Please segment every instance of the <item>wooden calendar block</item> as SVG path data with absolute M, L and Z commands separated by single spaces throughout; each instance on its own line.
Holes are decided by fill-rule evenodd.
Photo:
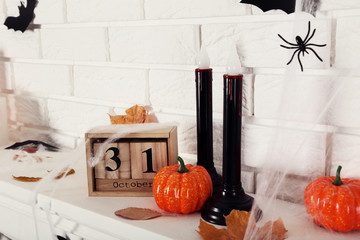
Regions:
M 131 174 L 133 179 L 153 179 L 158 171 L 162 168 L 168 165 L 167 160 L 167 142 L 164 140 L 159 140 L 157 141 L 134 141 L 130 143 L 131 159 Z
M 129 142 L 122 142 L 124 143 L 119 143 L 118 146 L 120 153 L 119 155 L 121 160 L 121 166 L 119 169 L 119 178 L 122 179 L 129 179 L 131 178 L 131 174 L 130 155 L 130 146 Z
M 115 137 L 118 133 L 132 128 L 128 125 L 109 125 L 109 126 L 94 128 L 86 134 L 86 151 L 87 161 L 95 157 L 97 161 L 95 168 L 87 163 L 88 187 L 89 196 L 152 196 L 152 182 L 154 177 L 159 170 L 166 166 L 176 164 L 177 153 L 177 131 L 176 127 L 170 126 L 147 131 L 133 131 L 128 134 L 121 134 L 121 137 Z
M 119 143 L 109 143 L 105 144 L 101 143 L 94 143 L 94 152 L 103 151 L 104 155 L 100 157 L 99 161 L 95 166 L 95 178 L 102 179 L 129 179 L 131 175 L 130 164 L 130 149 L 129 142 L 123 142 Z M 121 161 L 119 167 L 117 167 L 117 156 Z
M 104 156 L 100 156 L 100 157 L 94 168 L 94 172 L 95 178 L 101 179 L 105 179 L 105 160 Z M 102 144 L 100 143 L 94 143 L 93 145 L 94 153 L 100 152 Z

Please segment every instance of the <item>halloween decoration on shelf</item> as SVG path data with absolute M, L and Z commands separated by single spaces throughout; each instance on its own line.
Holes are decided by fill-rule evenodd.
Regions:
M 280 218 L 275 221 L 267 221 L 264 225 L 260 227 L 255 224 L 254 216 L 252 216 L 250 212 L 237 210 L 232 210 L 230 214 L 225 217 L 226 224 L 227 228 L 219 229 L 212 225 L 200 220 L 199 231 L 197 231 L 202 237 L 204 240 L 225 239 L 232 239 L 243 240 L 247 235 L 247 239 L 261 239 L 282 240 L 287 238 L 286 234 L 287 231 L 281 218 Z
M 43 142 L 42 141 L 32 140 L 26 140 L 28 141 L 18 142 L 10 146 L 5 148 L 6 149 L 18 150 L 22 150 L 28 152 L 28 153 L 32 153 L 36 152 L 39 148 L 42 148 L 47 151 L 56 152 L 60 149 L 59 148 Z
M 210 67 L 210 60 L 204 46 L 202 46 L 198 58 L 197 56 L 198 67 L 195 71 L 196 95 L 197 138 L 197 165 L 203 166 L 208 172 L 211 178 L 213 184 L 213 188 L 214 192 L 218 191 L 221 185 L 221 176 L 217 172 L 214 166 L 213 155 L 213 121 L 212 98 L 212 70 Z
M 210 176 L 204 167 L 200 166 L 194 166 L 190 164 L 185 165 L 182 157 L 177 157 L 180 164 L 164 167 L 155 176 L 153 184 L 153 195 L 158 206 L 162 209 L 166 211 L 185 214 L 201 210 L 205 202 L 212 194 L 212 184 Z
M 218 192 L 207 202 L 202 210 L 202 218 L 208 222 L 221 225 L 225 225 L 225 220 L 224 216 L 229 214 L 234 209 L 249 211 L 252 209 L 254 198 L 246 194 L 245 194 L 241 181 L 241 130 L 242 108 L 242 97 L 243 75 L 240 74 L 241 64 L 235 48 L 230 57 L 227 66 L 227 74 L 223 75 L 224 83 L 223 132 L 223 164 L 222 185 L 219 192 Z
M 311 215 L 315 223 L 327 229 L 342 232 L 348 232 L 354 230 L 360 230 L 360 180 L 358 179 L 345 178 L 341 179 L 340 174 L 342 167 L 339 166 L 336 173 L 336 176 L 325 177 L 321 177 L 311 182 L 306 188 L 304 194 L 304 203 L 308 213 Z
M 23 2 L 22 1 L 20 6 L 18 6 L 19 12 L 19 16 L 15 17 L 11 16 L 7 17 L 4 23 L 4 25 L 8 27 L 8 29 L 14 29 L 15 31 L 20 30 L 18 31 L 24 32 L 35 17 L 34 10 L 37 4 L 37 0 L 27 0 L 26 7 L 25 7 Z
M 258 7 L 265 12 L 271 10 L 275 10 L 277 9 L 282 10 L 288 14 L 295 12 L 296 0 L 270 0 L 241 0 L 240 3 L 250 4 L 254 5 Z M 301 11 L 307 12 L 315 16 L 315 14 L 321 2 L 320 0 L 302 0 L 301 5 Z
M 114 212 L 115 215 L 121 217 L 132 220 L 147 220 L 155 218 L 162 216 L 163 215 L 159 212 L 151 209 L 146 208 L 128 207 L 129 208 L 121 209 L 120 209 Z
M 88 187 L 89 196 L 152 196 L 152 186 L 154 177 L 163 167 L 175 164 L 178 155 L 177 144 L 177 127 L 168 125 L 156 124 L 115 124 L 95 127 L 87 132 L 85 136 L 87 165 Z
M 149 121 L 149 113 L 145 108 L 145 107 L 139 105 L 135 105 L 125 110 L 126 114 L 126 115 L 109 115 L 111 123 L 112 124 L 131 124 L 148 123 Z
M 305 53 L 309 54 L 308 50 L 312 51 L 315 55 L 321 62 L 323 61 L 315 51 L 312 47 L 324 47 L 327 45 L 325 44 L 317 44 L 309 43 L 310 41 L 313 37 L 316 31 L 316 29 L 315 28 L 310 36 L 309 37 L 311 26 L 309 20 L 308 25 L 308 31 L 306 36 L 303 40 L 300 36 L 296 36 L 295 41 L 296 39 L 296 43 L 292 43 L 286 40 L 279 34 L 278 35 L 283 41 L 289 45 L 290 46 L 280 45 L 280 46 L 287 49 L 293 49 L 295 50 L 290 60 L 287 64 L 288 65 L 291 63 L 296 53 L 297 53 L 297 58 L 301 68 L 301 71 L 303 71 L 303 67 L 302 63 L 300 59 L 300 55 L 302 52 L 303 58 Z

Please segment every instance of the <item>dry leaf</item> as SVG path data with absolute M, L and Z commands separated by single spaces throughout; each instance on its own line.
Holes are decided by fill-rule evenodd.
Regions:
M 246 211 L 232 210 L 230 214 L 227 216 L 225 216 L 225 221 L 227 226 L 227 230 L 232 236 L 236 236 L 237 239 L 243 239 L 245 235 L 251 213 Z
M 19 176 L 14 176 L 13 174 L 13 178 L 18 181 L 27 182 L 36 182 L 42 179 L 42 177 L 35 177 Z M 62 178 L 65 173 L 66 173 L 66 175 L 64 176 L 72 175 L 70 174 L 75 174 L 75 170 L 74 169 L 70 169 L 67 173 L 65 172 L 67 171 L 64 171 L 55 177 L 55 179 L 59 179 Z
M 125 218 L 133 220 L 146 220 L 158 217 L 162 215 L 161 213 L 154 210 L 144 208 L 128 207 L 130 208 L 121 209 L 116 211 L 115 214 L 116 215 Z
M 42 179 L 41 177 L 32 177 L 20 176 L 16 177 L 18 176 L 13 176 L 14 179 L 18 181 L 27 182 L 36 182 Z
M 73 169 L 68 170 L 70 171 L 66 170 L 65 170 L 58 174 L 55 178 L 55 179 L 59 179 L 63 177 L 65 173 L 66 173 L 65 177 L 66 176 L 70 175 L 75 174 L 75 170 Z
M 143 106 L 135 105 L 130 108 L 126 110 L 126 115 L 113 115 L 115 116 L 109 115 L 111 123 L 114 124 L 128 124 L 145 123 L 149 121 L 149 115 L 145 108 Z
M 230 235 L 228 231 L 225 229 L 219 229 L 212 225 L 211 225 L 200 219 L 199 231 L 197 231 L 202 237 L 203 239 L 208 240 L 229 240 L 233 239 Z
M 261 227 L 257 227 L 255 221 L 254 217 L 249 212 L 237 210 L 232 210 L 230 214 L 225 217 L 227 228 L 219 229 L 201 220 L 200 221 L 199 229 L 199 233 L 203 238 L 205 240 L 213 240 L 217 239 L 228 240 L 240 240 L 244 239 L 245 234 L 248 228 L 248 233 L 246 234 L 251 234 L 251 239 L 258 240 L 282 240 L 286 239 L 286 235 L 287 231 L 285 227 L 281 218 L 274 222 L 270 220 Z
M 40 163 L 44 161 L 43 160 L 42 157 L 35 155 L 23 155 L 15 154 L 13 158 L 14 161 L 22 162 L 35 161 L 36 163 Z

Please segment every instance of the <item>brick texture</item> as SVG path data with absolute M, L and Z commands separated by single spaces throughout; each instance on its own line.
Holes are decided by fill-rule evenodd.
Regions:
M 69 66 L 57 65 L 41 64 L 14 63 L 14 73 L 15 89 L 20 90 L 26 92 L 30 92 L 47 94 L 70 95 L 72 92 L 72 80 L 70 79 L 71 75 Z
M 101 61 L 106 61 L 107 57 L 106 40 L 106 34 L 104 28 L 86 28 L 81 30 L 80 32 L 78 28 L 60 28 L 56 29 L 46 29 L 42 30 L 41 35 L 42 46 L 43 56 L 45 59 L 78 60 Z
M 127 104 L 145 104 L 147 71 L 140 69 L 129 69 L 110 67 L 79 66 L 78 66 L 74 67 L 74 93 L 76 97 L 110 101 Z
M 144 4 L 146 16 L 147 19 L 158 19 L 181 18 L 192 18 L 207 17 L 230 16 L 235 16 L 244 15 L 248 12 L 247 10 L 248 6 L 241 4 L 236 0 L 200 0 L 194 1 L 190 0 L 178 1 L 156 0 L 145 0 L 145 4 Z
M 142 18 L 142 0 L 94 0 L 90 1 L 82 0 L 78 0 L 76 1 L 67 1 L 67 16 L 69 22 L 96 22 L 111 21 L 134 20 L 138 20 Z
M 161 63 L 184 64 L 195 64 L 195 59 L 199 49 L 199 34 L 197 26 L 187 25 L 178 25 L 176 26 L 169 26 L 119 27 L 109 28 L 109 34 L 110 52 L 112 61 L 138 63 Z

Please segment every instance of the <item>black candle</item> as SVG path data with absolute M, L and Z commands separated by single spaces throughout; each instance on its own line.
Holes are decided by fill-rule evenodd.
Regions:
M 213 185 L 213 192 L 218 191 L 221 184 L 221 177 L 218 175 L 214 166 L 213 157 L 213 130 L 212 95 L 212 70 L 213 69 L 209 68 L 210 62 L 206 52 L 203 47 L 198 58 L 199 69 L 198 67 L 195 71 L 196 93 L 196 102 L 197 124 L 197 165 L 203 166 L 208 172 L 211 177 Z
M 241 185 L 241 125 L 242 93 L 242 85 L 243 75 L 229 75 L 227 74 L 223 76 L 224 80 L 224 95 L 223 130 L 223 181 L 224 185 L 229 186 Z
M 203 219 L 214 224 L 225 225 L 225 216 L 229 215 L 232 210 L 235 209 L 249 211 L 251 210 L 253 203 L 253 198 L 244 193 L 241 182 L 241 127 L 242 105 L 242 83 L 243 75 L 240 74 L 240 63 L 237 54 L 231 56 L 230 60 L 227 67 L 227 74 L 224 75 L 224 89 L 223 136 L 223 181 L 220 191 L 212 198 L 207 201 L 201 215 Z

